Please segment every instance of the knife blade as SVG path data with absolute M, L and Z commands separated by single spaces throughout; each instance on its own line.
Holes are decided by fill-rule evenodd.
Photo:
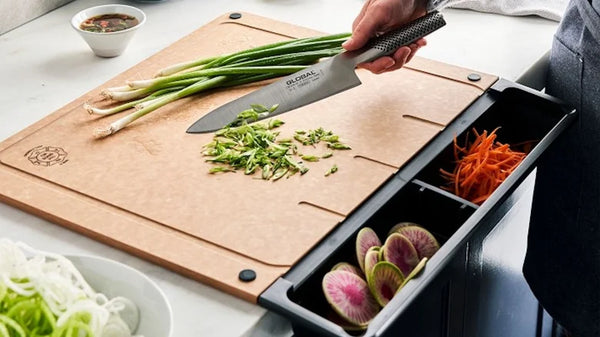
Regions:
M 267 114 L 260 114 L 259 120 L 277 115 L 317 101 L 362 84 L 355 72 L 356 66 L 361 63 L 371 61 L 382 56 L 391 54 L 400 47 L 410 44 L 444 26 L 446 23 L 441 13 L 433 11 L 415 20 L 402 27 L 370 40 L 366 46 L 358 50 L 344 52 L 281 79 L 253 92 L 234 100 L 219 107 L 200 118 L 187 129 L 186 133 L 206 133 L 218 130 L 234 121 L 239 113 L 256 104 L 268 107 L 277 105 L 277 109 Z

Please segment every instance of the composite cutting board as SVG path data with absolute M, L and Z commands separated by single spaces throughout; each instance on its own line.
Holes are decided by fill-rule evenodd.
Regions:
M 13 136 L 0 143 L 0 200 L 101 241 L 134 254 L 252 302 L 278 277 L 284 273 L 439 132 L 493 83 L 498 77 L 477 72 L 482 79 L 473 83 L 466 78 L 475 71 L 417 57 L 401 70 L 381 76 L 358 70 L 361 86 L 277 117 L 286 123 L 279 129 L 282 136 L 291 136 L 295 130 L 322 127 L 339 135 L 353 150 L 335 152 L 334 157 L 308 164 L 309 172 L 272 182 L 239 173 L 209 174 L 210 165 L 201 154 L 203 145 L 211 141 L 212 134 L 186 134 L 190 124 L 213 109 L 258 87 L 264 83 L 216 91 L 177 101 L 140 119 L 115 135 L 102 139 L 93 138 L 93 129 L 108 124 L 121 116 L 100 117 L 89 115 L 81 106 L 86 102 L 98 102 L 101 89 L 124 84 L 127 80 L 149 78 L 161 67 L 196 58 L 232 52 L 286 39 L 322 35 L 315 31 L 243 12 L 240 19 L 232 19 L 226 14 L 218 18 Z M 244 283 L 237 277 L 243 269 L 255 270 L 256 280 Z M 324 173 L 335 163 L 340 171 L 326 177 Z M 305 148 L 306 154 L 319 149 Z

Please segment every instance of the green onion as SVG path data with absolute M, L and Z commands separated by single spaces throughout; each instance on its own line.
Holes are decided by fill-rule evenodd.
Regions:
M 333 149 L 340 150 L 347 150 L 352 149 L 347 145 L 339 142 L 339 136 L 335 135 L 330 131 L 326 131 L 322 128 L 318 128 L 318 129 L 306 131 L 302 130 L 297 130 L 293 138 L 300 142 L 304 145 L 314 145 L 319 143 L 322 141 L 326 142 L 327 146 Z
M 338 169 L 337 165 L 334 164 L 325 174 L 325 176 L 328 176 L 338 171 Z
M 230 168 L 221 166 L 216 166 L 218 167 L 214 167 L 209 170 L 209 173 L 214 174 L 214 173 L 225 172 L 232 172 L 236 171 Z
M 206 161 L 217 164 L 208 171 L 212 174 L 231 172 L 242 169 L 246 175 L 251 175 L 259 171 L 262 179 L 275 181 L 285 176 L 288 178 L 297 173 L 302 175 L 310 170 L 302 162 L 316 162 L 323 158 L 331 157 L 333 152 L 328 152 L 320 157 L 306 154 L 298 154 L 298 147 L 291 138 L 279 138 L 279 132 L 274 130 L 283 124 L 282 121 L 274 119 L 263 122 L 254 122 L 277 110 L 277 104 L 269 108 L 259 104 L 253 104 L 250 109 L 240 112 L 234 122 L 216 132 L 212 141 L 204 146 L 202 154 L 207 157 Z M 294 137 L 300 143 L 313 146 L 323 140 L 327 145 L 334 144 L 342 144 L 336 147 L 347 149 L 351 148 L 339 142 L 339 136 L 320 128 L 306 131 L 300 130 L 296 131 Z M 333 173 L 338 169 L 335 165 L 326 175 Z M 297 137 L 303 137 L 300 141 Z
M 169 103 L 179 99 L 196 93 L 217 85 L 223 82 L 227 79 L 225 76 L 218 76 L 205 81 L 199 82 L 189 86 L 174 93 L 164 95 L 155 100 L 150 104 L 112 123 L 107 128 L 100 128 L 96 129 L 94 135 L 99 138 L 107 136 L 115 133 L 137 119 Z
M 337 55 L 343 51 L 341 44 L 350 37 L 349 33 L 290 40 L 274 43 L 220 56 L 206 57 L 173 65 L 160 70 L 155 78 L 130 81 L 126 85 L 104 89 L 101 94 L 106 98 L 122 103 L 110 108 L 102 109 L 97 108 L 88 103 L 84 105 L 86 111 L 93 114 L 107 115 L 135 109 L 126 116 L 95 132 L 96 137 L 104 137 L 115 133 L 139 118 L 161 107 L 181 98 L 214 89 L 241 85 L 290 74 L 301 70 L 325 58 Z M 276 120 L 271 123 L 282 123 Z M 270 129 L 277 126 L 271 124 Z
M 233 127 L 241 125 L 243 122 L 250 123 L 266 117 L 271 113 L 277 109 L 278 105 L 274 105 L 269 108 L 259 104 L 253 104 L 250 109 L 245 110 L 238 114 L 238 116 L 227 126 Z M 275 126 L 271 125 L 267 128 L 271 129 Z
M 328 146 L 333 149 L 340 150 L 347 150 L 351 149 L 351 147 L 345 144 L 338 142 L 334 142 L 332 143 L 328 143 Z
M 306 161 L 312 162 L 316 162 L 319 161 L 319 157 L 312 155 L 302 155 L 301 158 Z

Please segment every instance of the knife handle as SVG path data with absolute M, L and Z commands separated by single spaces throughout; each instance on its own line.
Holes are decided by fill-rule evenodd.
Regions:
M 433 11 L 397 29 L 370 40 L 366 46 L 355 54 L 352 58 L 355 64 L 371 61 L 382 56 L 389 55 L 396 51 L 399 47 L 408 45 L 444 26 L 446 23 L 441 13 L 437 11 Z

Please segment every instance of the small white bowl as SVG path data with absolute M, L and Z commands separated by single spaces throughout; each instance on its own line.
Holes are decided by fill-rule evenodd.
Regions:
M 139 28 L 143 26 L 146 20 L 146 16 L 144 12 L 135 7 L 117 4 L 103 5 L 85 9 L 79 12 L 72 17 L 71 22 L 72 27 L 78 32 L 87 43 L 96 55 L 102 57 L 114 57 L 119 55 L 124 51 L 132 37 Z M 91 32 L 80 29 L 80 26 L 82 22 L 92 17 L 105 14 L 116 14 L 114 13 L 130 15 L 138 19 L 139 23 L 135 26 L 121 31 L 105 33 Z
M 134 334 L 146 337 L 170 337 L 172 333 L 172 314 L 171 307 L 165 295 L 155 282 L 139 271 L 116 261 L 100 257 L 83 255 L 66 255 L 93 289 L 106 295 L 109 299 L 118 296 L 124 297 L 136 304 L 139 310 L 139 324 Z

